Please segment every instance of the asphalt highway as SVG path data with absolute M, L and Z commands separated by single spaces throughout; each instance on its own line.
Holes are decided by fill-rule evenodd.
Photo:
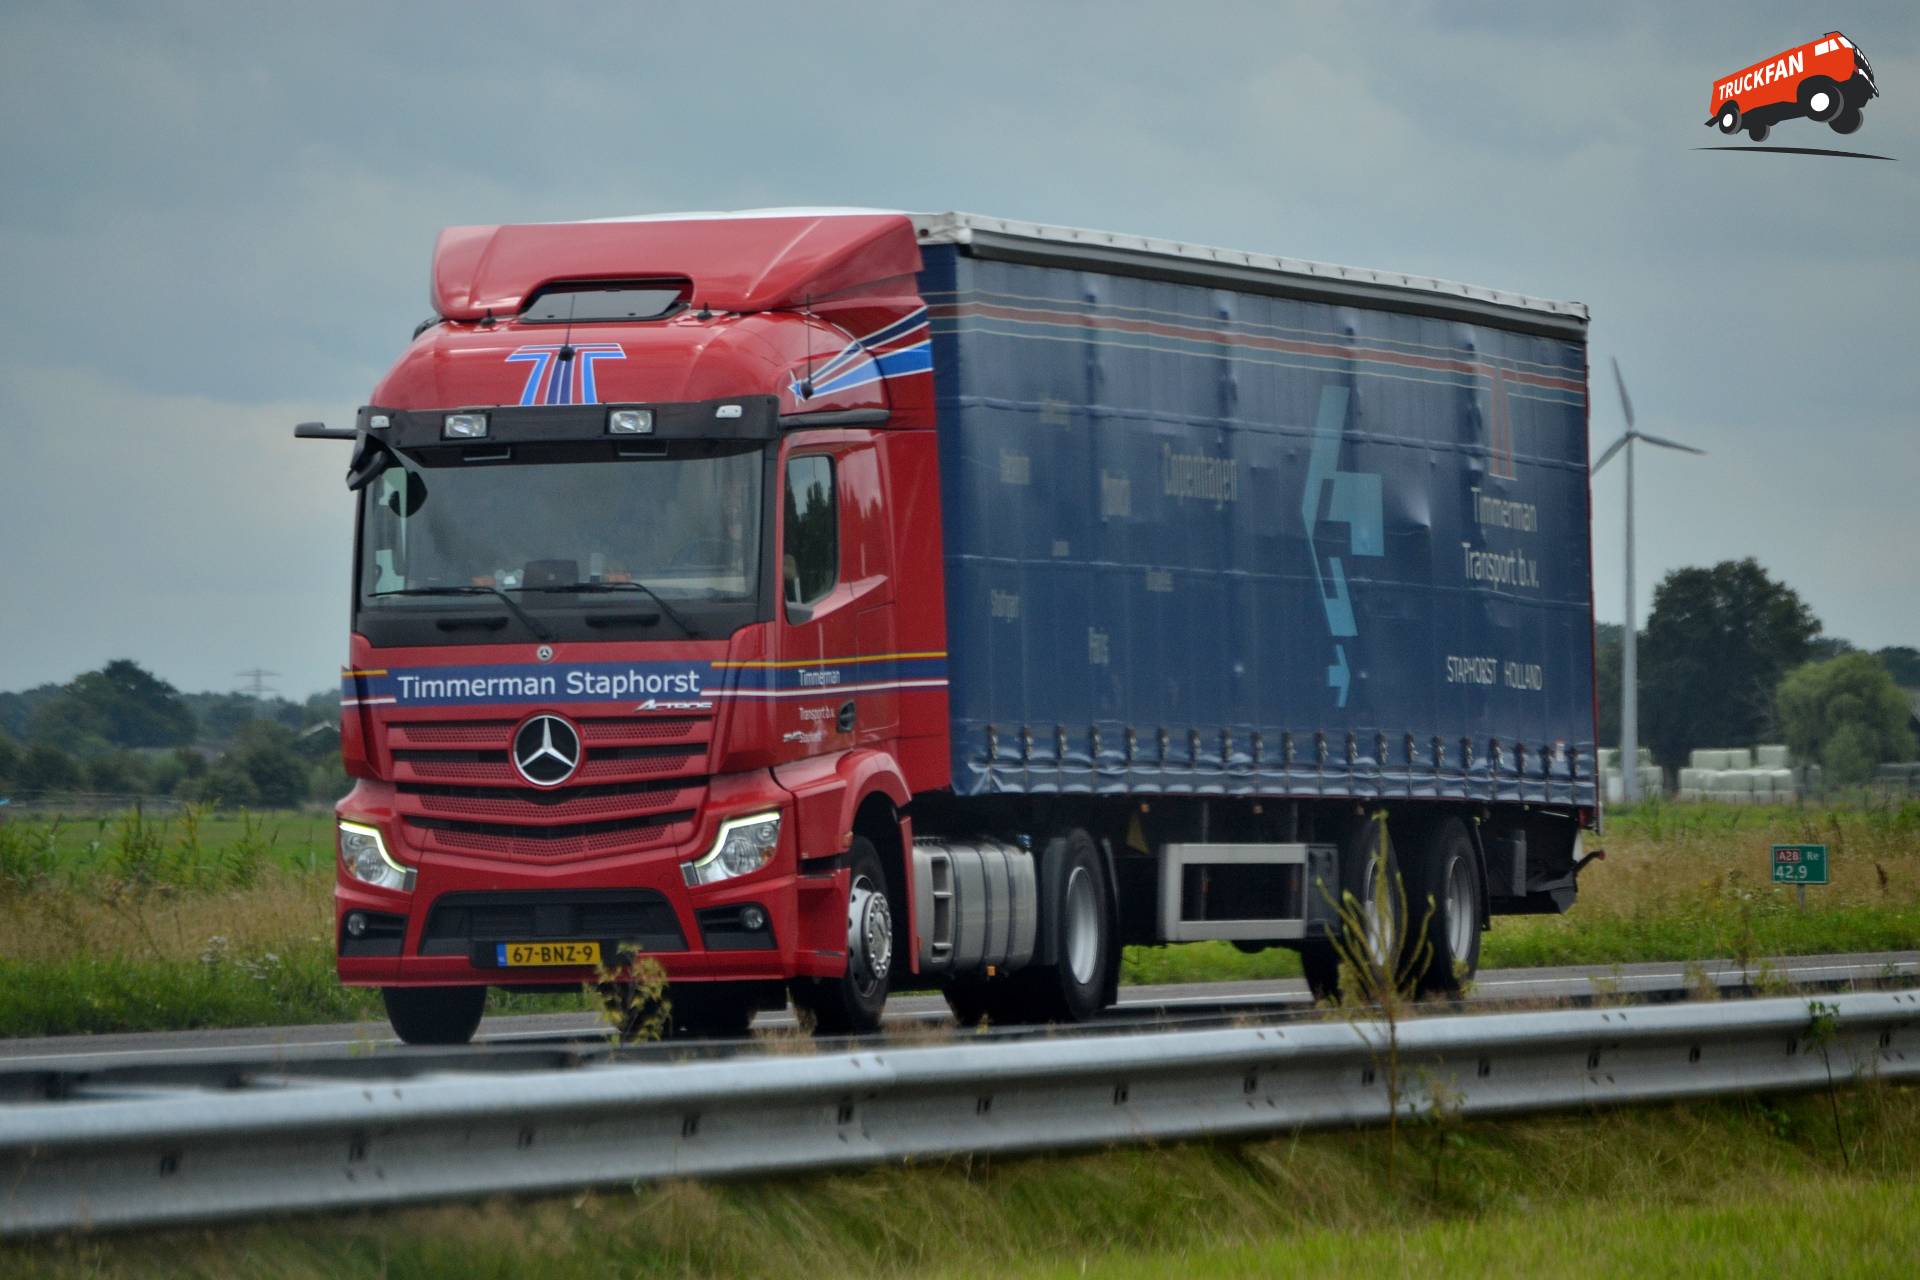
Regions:
M 604 1042 L 606 1028 L 590 1014 L 570 1013 L 486 1018 L 471 1049 L 416 1049 L 400 1044 L 384 1021 L 325 1025 L 236 1028 L 0 1040 L 0 1072 L 109 1072 L 123 1068 L 184 1068 L 223 1062 L 316 1062 L 425 1055 L 421 1064 L 459 1054 L 516 1059 L 540 1051 Z M 1914 982 L 1920 975 L 1920 951 L 1783 957 L 1755 962 L 1751 973 L 1726 960 L 1485 971 L 1475 981 L 1467 1004 L 1500 1005 L 1609 999 L 1677 999 L 1696 995 L 1705 978 L 1721 989 L 1746 990 L 1756 983 L 1813 989 Z M 1094 1026 L 1123 1027 L 1286 1014 L 1311 1007 L 1304 981 L 1280 980 L 1122 987 L 1118 1004 Z M 912 1035 L 915 1025 L 936 1026 L 950 1022 L 945 1003 L 939 995 L 912 994 L 895 997 L 888 1006 L 886 1035 Z M 791 1011 L 759 1015 L 754 1030 L 798 1030 Z M 661 1051 L 683 1051 L 692 1046 L 673 1041 Z

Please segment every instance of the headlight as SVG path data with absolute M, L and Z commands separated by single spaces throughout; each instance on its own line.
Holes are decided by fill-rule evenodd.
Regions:
M 382 837 L 377 827 L 341 821 L 338 825 L 341 863 L 350 876 L 366 884 L 391 890 L 410 892 L 414 887 L 416 872 L 397 863 L 386 851 Z
M 683 864 L 683 876 L 688 886 L 710 884 L 757 871 L 770 861 L 775 851 L 781 819 L 779 813 L 765 813 L 730 820 L 722 824 L 713 848 L 697 861 Z

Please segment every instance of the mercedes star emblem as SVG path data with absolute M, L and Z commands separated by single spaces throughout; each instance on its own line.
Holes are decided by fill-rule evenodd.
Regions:
M 566 720 L 554 714 L 539 714 L 525 721 L 515 733 L 512 745 L 512 761 L 522 777 L 535 786 L 550 787 L 561 785 L 574 775 L 582 756 L 579 731 Z

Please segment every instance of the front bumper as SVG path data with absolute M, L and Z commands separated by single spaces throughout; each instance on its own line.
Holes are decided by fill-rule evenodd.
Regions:
M 418 870 L 411 893 L 381 889 L 337 872 L 335 928 L 338 978 L 354 986 L 490 985 L 550 987 L 595 981 L 596 965 L 502 966 L 501 945 L 516 942 L 589 942 L 602 944 L 603 963 L 618 969 L 622 955 L 641 955 L 659 963 L 670 981 L 776 981 L 844 973 L 846 871 L 831 860 L 799 865 L 789 797 L 764 774 L 740 779 L 718 779 L 687 843 L 552 867 L 422 851 L 409 844 L 406 825 L 380 806 L 381 784 L 363 784 L 341 805 L 341 819 L 377 825 L 395 859 Z M 723 821 L 772 808 L 786 814 L 773 859 L 758 871 L 710 885 L 688 887 L 681 867 L 710 849 Z M 362 916 L 358 938 L 346 928 L 355 912 Z

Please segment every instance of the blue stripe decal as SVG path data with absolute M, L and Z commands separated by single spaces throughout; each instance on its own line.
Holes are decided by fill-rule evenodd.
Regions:
M 681 709 L 719 699 L 801 697 L 944 686 L 947 676 L 946 658 L 889 658 L 870 661 L 847 660 L 800 667 L 725 667 L 706 660 L 482 665 L 413 668 L 342 674 L 342 699 L 347 705 L 444 706 L 523 706 L 569 704 L 658 704 L 657 709 Z

